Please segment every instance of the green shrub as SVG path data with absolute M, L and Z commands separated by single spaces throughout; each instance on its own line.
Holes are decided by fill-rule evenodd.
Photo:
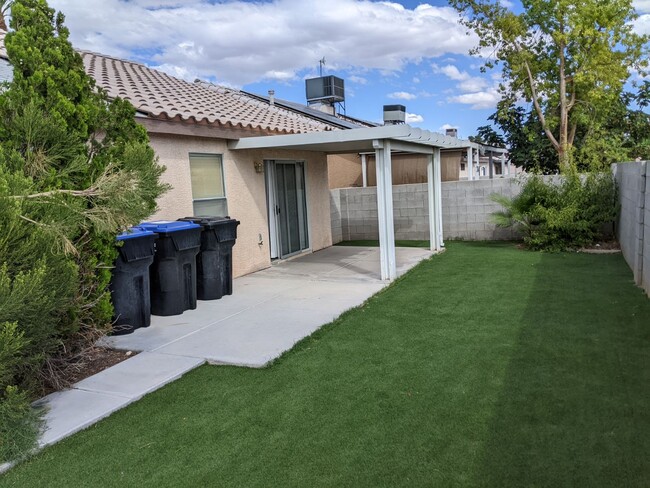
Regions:
M 493 195 L 492 199 L 503 206 L 505 210 L 492 214 L 493 222 L 502 227 L 516 227 L 522 232 L 524 241 L 529 248 L 536 250 L 557 251 L 581 248 L 592 244 L 607 232 L 606 227 L 616 219 L 618 209 L 616 184 L 610 173 L 591 173 L 585 176 L 569 172 L 558 181 L 546 181 L 538 175 L 529 176 L 524 182 L 521 193 L 512 199 L 499 195 Z
M 69 43 L 63 15 L 49 8 L 45 0 L 14 0 L 12 4 L 11 32 L 5 36 L 5 47 L 14 72 L 13 79 L 0 94 L 0 274 L 0 457 L 5 458 L 25 455 L 34 444 L 38 429 L 38 413 L 30 409 L 29 402 L 42 394 L 45 388 L 64 386 L 70 361 L 110 326 L 113 310 L 108 291 L 112 265 L 117 253 L 114 240 L 116 233 L 145 219 L 155 211 L 157 198 L 168 188 L 159 181 L 164 168 L 158 164 L 144 128 L 135 122 L 135 109 L 127 101 L 109 98 L 84 71 L 82 59 Z
M 28 453 L 35 447 L 41 424 L 37 411 L 31 408 L 27 392 L 19 390 L 15 385 L 15 373 L 21 363 L 24 356 L 24 350 L 28 343 L 23 333 L 18 330 L 17 323 L 5 322 L 0 322 L 0 463 L 7 461 L 21 458 Z

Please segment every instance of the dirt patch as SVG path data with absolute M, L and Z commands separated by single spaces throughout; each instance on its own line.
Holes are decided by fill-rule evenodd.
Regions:
M 596 244 L 587 248 L 579 249 L 580 252 L 596 254 L 609 254 L 620 253 L 621 251 L 619 243 L 616 241 L 603 241 Z
M 70 383 L 75 383 L 95 374 L 132 357 L 138 353 L 134 351 L 122 351 L 113 349 L 94 347 L 88 354 L 87 358 L 84 362 L 83 366 L 76 372 L 69 377 Z

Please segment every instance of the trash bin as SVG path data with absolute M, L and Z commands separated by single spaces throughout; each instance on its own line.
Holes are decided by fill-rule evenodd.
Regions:
M 181 221 L 190 221 L 200 225 L 203 229 L 201 237 L 201 250 L 197 258 L 197 295 L 199 300 L 211 300 L 218 299 L 225 295 L 232 295 L 232 249 L 235 243 L 237 235 L 237 226 L 241 223 L 229 217 L 186 217 Z
M 144 222 L 139 226 L 158 234 L 158 239 L 156 243 L 156 250 L 153 263 L 150 269 L 151 293 L 151 311 L 153 315 L 165 316 L 178 315 L 187 310 L 196 308 L 196 257 L 200 249 L 201 226 L 191 222 L 169 221 Z
M 137 228 L 133 228 L 117 236 L 117 241 L 122 244 L 118 249 L 119 253 L 116 259 L 109 288 L 114 309 L 113 335 L 122 335 L 131 333 L 137 328 L 149 326 L 151 310 L 149 269 L 154 259 L 154 242 L 156 237 L 153 232 Z

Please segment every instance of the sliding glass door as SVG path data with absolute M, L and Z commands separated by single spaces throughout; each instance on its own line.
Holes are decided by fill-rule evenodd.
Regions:
M 267 193 L 271 239 L 271 258 L 283 258 L 309 248 L 305 170 L 304 162 L 286 161 L 266 161 Z

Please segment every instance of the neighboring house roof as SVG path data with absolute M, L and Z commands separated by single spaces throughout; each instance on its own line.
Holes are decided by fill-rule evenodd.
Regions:
M 187 82 L 141 64 L 86 51 L 80 51 L 86 70 L 109 95 L 127 100 L 139 111 L 151 118 L 214 125 L 255 129 L 274 132 L 291 133 L 317 132 L 338 129 L 336 126 L 295 113 L 278 106 L 273 106 L 240 91 L 218 86 L 208 88 L 199 84 Z

